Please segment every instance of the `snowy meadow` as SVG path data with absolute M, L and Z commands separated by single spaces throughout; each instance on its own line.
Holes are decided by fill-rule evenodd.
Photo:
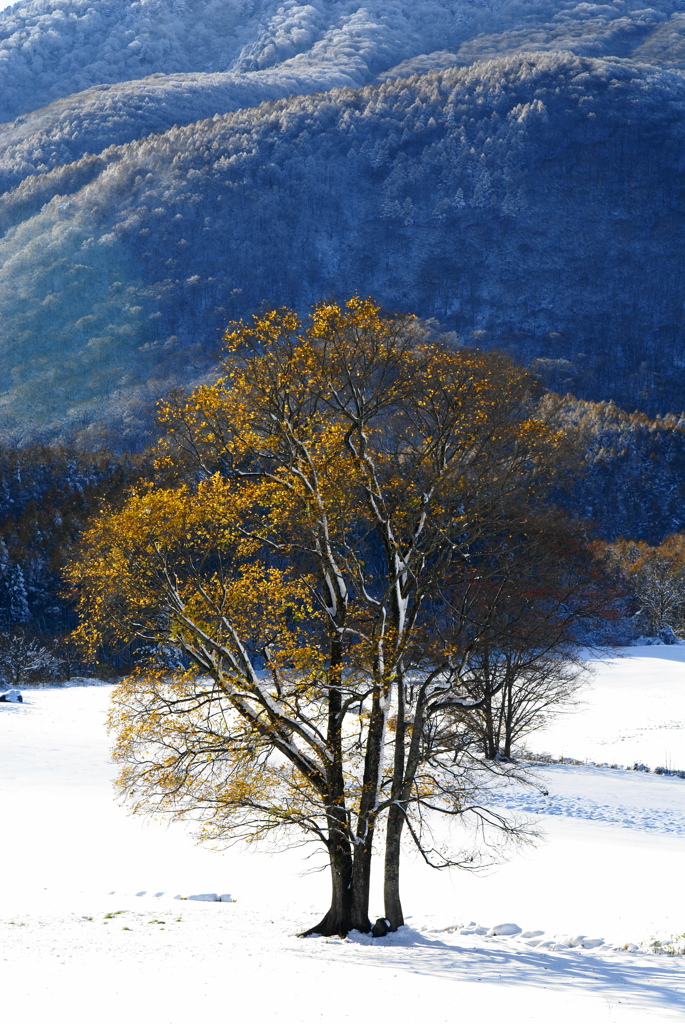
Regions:
M 185 828 L 130 818 L 114 801 L 105 720 L 111 687 L 91 685 L 25 690 L 23 704 L 0 704 L 0 780 L 4 818 L 4 869 L 0 883 L 1 968 L 8 1019 L 31 1022 L 45 1019 L 176 1022 L 236 1011 L 257 1021 L 346 1021 L 384 1016 L 397 1021 L 443 1021 L 480 1016 L 517 1022 L 624 1022 L 680 1020 L 685 1009 L 685 959 L 652 951 L 685 930 L 685 901 L 679 881 L 685 852 L 685 778 L 653 771 L 685 769 L 685 646 L 626 648 L 597 663 L 575 709 L 531 736 L 527 746 L 540 757 L 535 786 L 502 790 L 496 800 L 537 825 L 542 838 L 481 873 L 432 871 L 408 854 L 402 882 L 409 926 L 384 939 L 352 934 L 346 939 L 297 938 L 327 903 L 329 878 L 308 850 L 236 846 L 225 852 L 196 847 Z M 372 902 L 381 910 L 380 891 Z

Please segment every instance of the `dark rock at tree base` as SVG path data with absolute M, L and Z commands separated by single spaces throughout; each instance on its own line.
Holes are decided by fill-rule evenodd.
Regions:
M 371 933 L 373 937 L 383 937 L 387 935 L 390 929 L 390 922 L 385 918 L 378 918 L 372 928 Z

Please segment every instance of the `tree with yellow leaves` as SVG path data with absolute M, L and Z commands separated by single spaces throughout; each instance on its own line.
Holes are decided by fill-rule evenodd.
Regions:
M 652 636 L 662 636 L 669 643 L 676 643 L 675 629 L 682 630 L 685 623 L 685 533 L 668 535 L 658 545 L 652 546 L 643 541 L 628 540 L 620 538 L 611 543 L 596 544 L 597 553 L 607 565 L 619 571 L 635 606 L 633 622 L 637 631 Z
M 337 934 L 370 929 L 368 909 L 372 851 L 379 826 L 386 825 L 385 928 L 403 924 L 399 887 L 400 842 L 405 826 L 429 862 L 459 863 L 460 854 L 438 849 L 429 832 L 434 814 L 475 815 L 482 826 L 508 827 L 505 821 L 480 805 L 481 778 L 508 769 L 474 755 L 472 736 L 459 712 L 475 705 L 460 679 L 465 631 L 458 626 L 460 598 L 479 576 L 479 552 L 521 529 L 528 509 L 543 502 L 565 450 L 563 438 L 539 417 L 536 379 L 500 354 L 457 349 L 412 316 L 384 314 L 372 300 L 355 297 L 344 303 L 319 303 L 306 321 L 284 308 L 229 326 L 217 382 L 172 398 L 162 409 L 157 482 L 137 489 L 123 506 L 96 517 L 68 574 L 79 604 L 83 644 L 142 642 L 178 652 L 183 669 L 144 665 L 117 688 L 111 720 L 121 772 L 118 787 L 136 808 L 201 819 L 204 837 L 257 839 L 276 829 L 294 829 L 326 845 L 333 884 L 330 910 L 310 932 Z

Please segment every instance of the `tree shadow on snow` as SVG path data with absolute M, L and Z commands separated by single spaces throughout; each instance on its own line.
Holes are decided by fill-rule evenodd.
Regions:
M 611 954 L 611 958 L 584 953 L 530 949 L 511 949 L 480 947 L 466 947 L 427 937 L 412 929 L 406 927 L 381 940 L 353 932 L 347 939 L 307 944 L 306 955 L 328 960 L 339 960 L 445 979 L 558 989 L 570 987 L 605 997 L 619 997 L 624 1004 L 685 1009 L 685 965 L 670 957 L 645 954 Z

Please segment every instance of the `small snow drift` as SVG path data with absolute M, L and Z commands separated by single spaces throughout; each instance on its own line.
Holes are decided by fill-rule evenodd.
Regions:
M 185 896 L 176 896 L 175 899 L 179 899 L 191 901 L 208 902 L 221 902 L 226 903 L 235 902 L 235 901 L 231 894 L 226 893 L 222 894 L 210 893 L 204 893 Z
M 4 703 L 15 702 L 23 702 L 23 698 L 19 690 L 15 689 L 10 689 L 10 690 L 0 694 L 0 702 L 6 702 Z
M 489 930 L 488 934 L 494 936 L 509 936 L 518 935 L 522 931 L 521 927 L 514 923 L 503 923 L 494 926 Z

